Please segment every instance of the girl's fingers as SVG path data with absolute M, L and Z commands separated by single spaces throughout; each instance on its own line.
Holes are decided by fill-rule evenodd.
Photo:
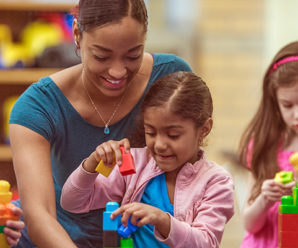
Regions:
M 14 239 L 10 238 L 12 237 L 7 236 L 6 238 L 9 245 L 12 246 L 17 246 L 19 239 L 20 238 Z
M 16 221 L 8 220 L 6 223 L 6 227 L 10 228 L 11 229 L 18 230 L 22 230 L 25 226 L 24 222 L 22 221 Z

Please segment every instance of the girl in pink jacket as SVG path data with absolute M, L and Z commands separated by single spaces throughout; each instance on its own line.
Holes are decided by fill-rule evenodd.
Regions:
M 233 194 L 234 185 L 230 174 L 214 162 L 207 160 L 201 147 L 204 139 L 210 132 L 213 124 L 212 117 L 213 106 L 211 96 L 208 88 L 203 80 L 191 72 L 176 72 L 162 78 L 151 87 L 145 98 L 141 108 L 142 132 L 145 136 L 146 148 L 130 148 L 130 144 L 128 139 L 117 141 L 110 140 L 98 146 L 94 152 L 70 175 L 62 190 L 61 205 L 65 210 L 75 213 L 82 213 L 104 207 L 108 201 L 115 201 L 121 203 L 121 207 L 112 213 L 111 218 L 116 218 L 119 214 L 125 226 L 131 217 L 131 223 L 139 227 L 132 236 L 135 247 L 177 247 L 198 248 L 219 247 L 225 225 L 232 216 L 234 203 Z M 102 160 L 105 165 L 112 166 L 114 158 L 120 167 L 122 160 L 120 147 L 124 145 L 126 152 L 131 152 L 135 165 L 136 173 L 128 176 L 122 176 L 116 165 L 108 178 L 94 171 L 98 163 Z

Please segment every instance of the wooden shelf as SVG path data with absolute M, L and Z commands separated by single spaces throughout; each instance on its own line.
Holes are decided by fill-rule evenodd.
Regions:
M 60 70 L 62 70 L 62 68 L 30 68 L 26 69 L 20 69 L 4 70 L 0 70 L 0 85 L 3 84 L 30 84 L 37 81 L 42 77 L 44 77 L 52 74 Z
M 8 162 L 12 161 L 12 153 L 9 145 L 2 145 L 4 144 L 0 145 L 0 162 Z
M 0 10 L 4 10 L 25 11 L 69 11 L 75 6 L 75 2 L 74 4 L 68 3 L 64 3 L 53 1 L 54 2 L 49 1 L 45 3 L 36 1 L 12 0 L 0 0 Z

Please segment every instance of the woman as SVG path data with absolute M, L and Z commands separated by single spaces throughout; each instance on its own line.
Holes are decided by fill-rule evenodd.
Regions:
M 128 136 L 134 128 L 135 118 L 139 111 L 139 107 L 144 95 L 155 81 L 163 76 L 175 71 L 191 71 L 190 67 L 182 60 L 174 55 L 158 54 L 152 55 L 144 52 L 145 41 L 147 29 L 147 11 L 143 0 L 116 0 L 112 1 L 104 0 L 80 0 L 74 15 L 73 30 L 74 40 L 80 53 L 82 63 L 41 79 L 26 90 L 16 103 L 11 114 L 10 125 L 10 139 L 13 155 L 13 160 L 24 217 L 27 226 L 19 243 L 19 247 L 33 247 L 30 238 L 37 247 L 101 247 L 101 211 L 97 210 L 84 214 L 71 214 L 61 209 L 59 202 L 62 187 L 69 174 L 76 168 L 80 161 L 91 153 L 97 145 L 111 139 L 118 140 Z

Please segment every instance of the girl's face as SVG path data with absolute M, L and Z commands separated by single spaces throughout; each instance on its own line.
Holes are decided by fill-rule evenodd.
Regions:
M 298 134 L 298 82 L 293 85 L 289 87 L 279 87 L 276 92 L 279 108 L 283 119 L 287 126 L 297 134 Z
M 134 19 L 130 17 L 125 17 L 119 22 L 115 22 L 107 24 L 83 33 L 80 43 L 81 56 L 86 78 L 106 96 L 116 97 L 122 94 L 130 81 L 131 81 L 140 68 L 142 62 L 145 42 L 145 34 L 143 25 L 138 22 Z
M 145 110 L 144 115 L 144 124 L 146 144 L 159 167 L 166 172 L 178 173 L 180 168 L 187 162 L 193 163 L 198 160 L 198 156 L 197 156 L 202 138 L 208 134 L 211 128 L 207 131 L 205 126 L 198 128 L 196 128 L 192 119 L 183 119 L 176 115 L 172 114 L 168 107 L 164 106 L 160 107 L 150 107 Z

